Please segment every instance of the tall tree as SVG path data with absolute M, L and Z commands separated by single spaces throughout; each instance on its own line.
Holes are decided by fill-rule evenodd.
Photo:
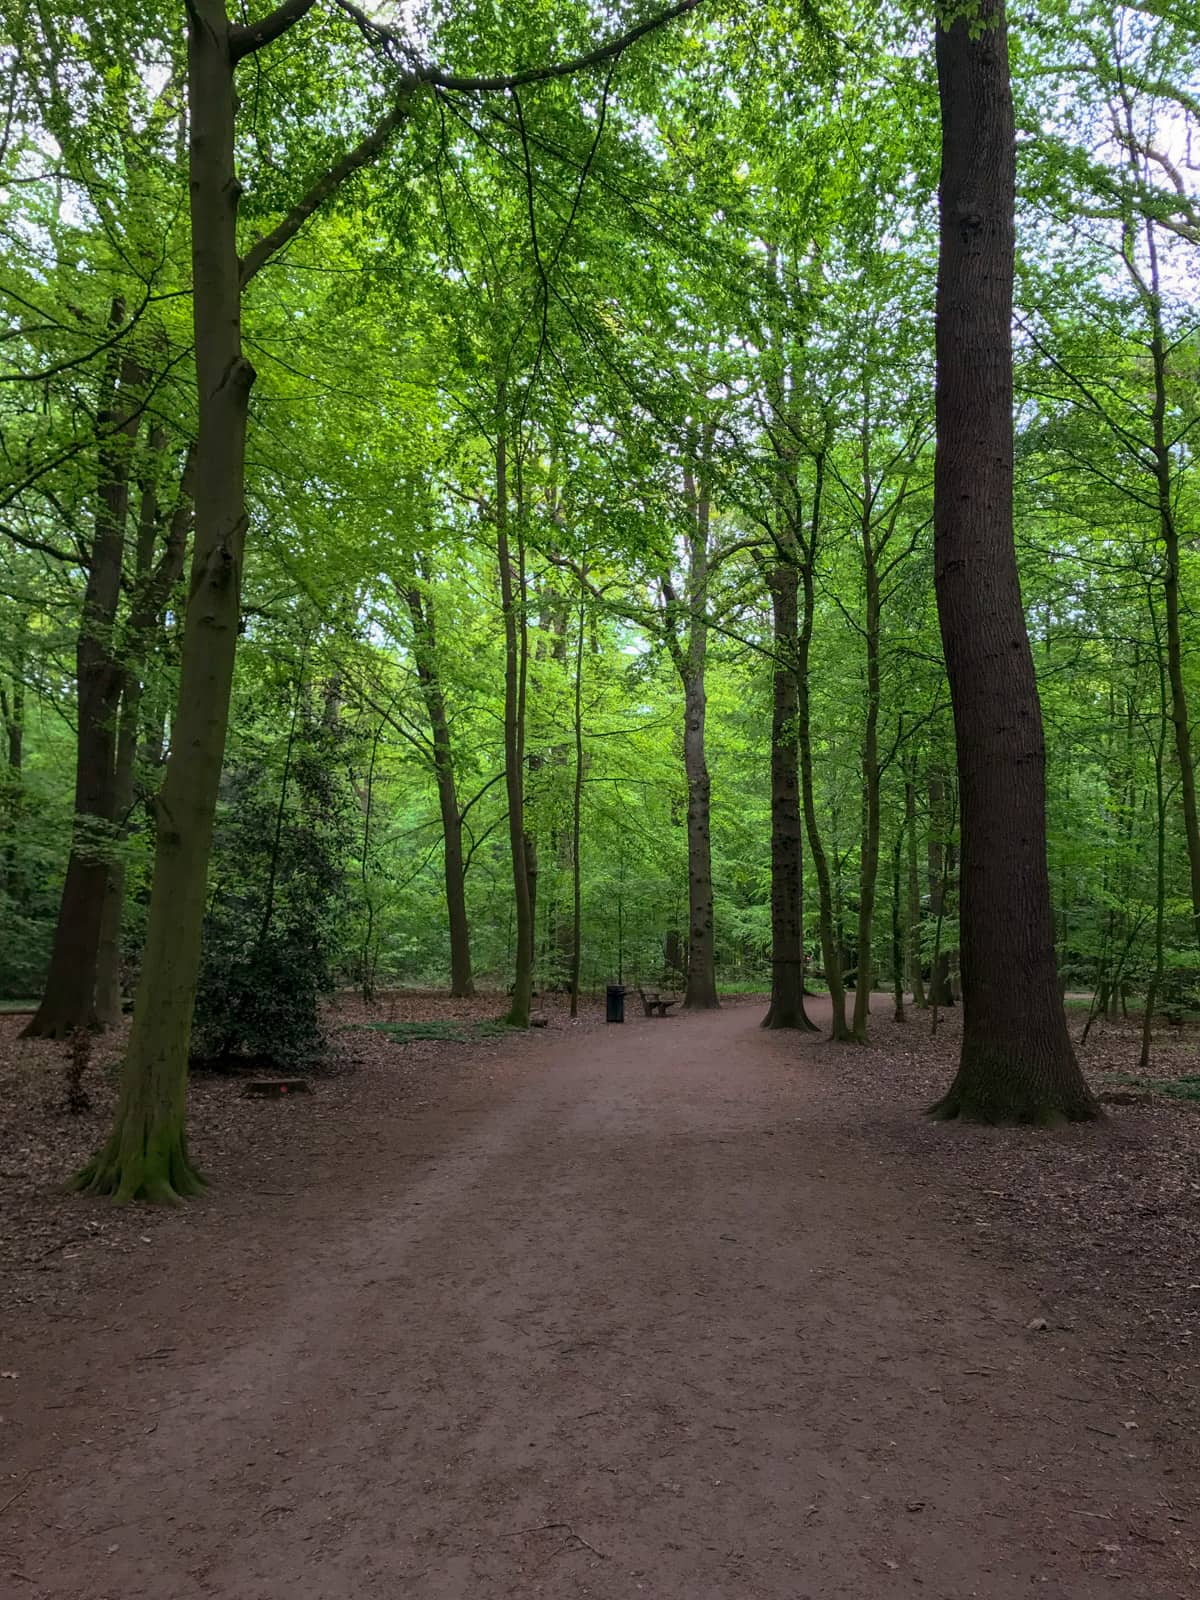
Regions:
M 961 825 L 960 932 L 962 957 L 963 1033 L 958 1072 L 934 1111 L 938 1117 L 1028 1122 L 1095 1118 L 1099 1110 L 1076 1062 L 1058 987 L 1046 851 L 1044 734 L 1013 543 L 1013 422 L 1011 329 L 1014 255 L 1015 145 L 1004 0 L 980 0 L 974 14 L 938 20 L 935 43 L 941 125 L 940 236 L 935 328 L 936 355 L 935 586 L 956 731 Z
M 421 580 L 405 585 L 405 601 L 412 621 L 414 661 L 430 727 L 433 750 L 433 764 L 442 823 L 444 871 L 450 942 L 451 997 L 471 997 L 475 992 L 472 972 L 469 925 L 466 906 L 462 815 L 460 809 L 449 722 L 438 657 L 437 636 L 433 595 L 428 582 L 428 571 L 425 567 L 419 574 Z
M 781 549 L 766 573 L 772 603 L 774 660 L 771 741 L 771 901 L 772 964 L 770 1004 L 762 1025 L 768 1028 L 796 1028 L 816 1031 L 804 1007 L 803 862 L 799 780 L 797 649 L 799 577 L 794 538 L 791 549 Z
M 123 676 L 114 644 L 127 529 L 131 460 L 139 426 L 146 373 L 134 357 L 113 355 L 108 362 L 99 409 L 95 524 L 76 647 L 77 719 L 75 798 L 75 826 L 47 980 L 40 1005 L 24 1031 L 25 1036 L 59 1038 L 97 1024 L 95 997 L 102 922 L 114 843 L 117 797 L 117 723 Z M 122 300 L 113 300 L 109 326 L 119 330 L 127 314 Z

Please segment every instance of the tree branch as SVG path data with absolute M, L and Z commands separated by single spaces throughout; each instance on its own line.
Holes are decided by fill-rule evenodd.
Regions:
M 409 114 L 414 91 L 410 88 L 400 94 L 389 111 L 363 139 L 320 177 L 274 229 L 257 241 L 242 259 L 240 281 L 243 289 L 266 263 L 294 237 L 313 213 L 355 173 L 372 162 L 382 152 L 392 135 Z
M 259 50 L 283 35 L 302 19 L 312 7 L 316 0 L 284 0 L 275 10 L 255 23 L 232 26 L 229 31 L 229 46 L 232 59 L 235 64 L 246 56 Z
M 456 75 L 433 64 L 424 64 L 409 69 L 401 83 L 401 91 L 427 85 L 449 90 L 472 93 L 504 92 L 573 75 L 614 59 L 639 40 L 698 7 L 703 0 L 678 0 L 675 4 L 586 53 L 562 62 L 524 69 L 513 74 L 486 76 Z M 385 42 L 409 50 L 408 42 L 396 30 L 374 20 L 351 0 L 335 1 L 363 29 Z

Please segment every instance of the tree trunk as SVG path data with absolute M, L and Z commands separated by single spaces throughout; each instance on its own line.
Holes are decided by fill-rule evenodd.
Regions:
M 1161 536 L 1166 559 L 1163 580 L 1166 620 L 1167 663 L 1170 692 L 1170 711 L 1180 778 L 1180 795 L 1187 852 L 1194 935 L 1200 944 L 1200 836 L 1188 704 L 1185 686 L 1180 621 L 1179 562 L 1180 548 L 1172 496 L 1172 456 L 1166 433 L 1166 354 L 1162 328 L 1157 323 L 1150 348 L 1155 379 L 1155 395 L 1153 416 L 1156 492 Z
M 572 921 L 570 979 L 570 1014 L 573 1019 L 578 1012 L 581 966 L 582 899 L 581 894 L 581 824 L 584 758 L 582 700 L 585 627 L 586 615 L 586 570 L 581 574 L 575 663 L 573 719 L 574 729 L 574 774 L 572 804 Z
M 801 565 L 803 607 L 797 654 L 797 722 L 803 806 L 807 837 L 818 884 L 820 937 L 823 965 L 831 1003 L 831 1038 L 842 1043 L 850 1038 L 846 1020 L 841 951 L 835 930 L 831 876 L 816 813 L 810 710 L 809 669 L 815 613 L 815 564 L 824 474 L 824 451 L 817 455 L 813 506 L 808 546 Z
M 715 975 L 715 936 L 710 835 L 711 793 L 705 741 L 706 707 L 706 674 L 708 631 L 705 617 L 708 600 L 708 547 L 710 504 L 707 484 L 696 480 L 690 470 L 685 473 L 685 492 L 691 513 L 687 589 L 689 615 L 684 674 L 684 753 L 688 795 L 687 823 L 689 904 L 689 951 L 687 980 L 683 1004 L 685 1009 L 711 1009 L 719 1007 Z
M 874 971 L 872 957 L 873 927 L 880 844 L 880 784 L 878 746 L 878 723 L 880 700 L 880 592 L 870 516 L 870 472 L 864 467 L 864 510 L 862 532 L 865 591 L 865 630 L 867 689 L 862 757 L 863 809 L 857 942 L 858 952 L 852 1036 L 857 1043 L 866 1043 Z
M 950 820 L 946 808 L 946 782 L 943 770 L 935 766 L 931 769 L 929 777 L 929 818 L 928 857 L 930 912 L 940 931 L 947 911 L 948 887 L 952 872 L 952 848 Z M 940 939 L 930 959 L 929 1003 L 936 1008 L 953 1006 L 955 1002 L 951 986 L 949 953 L 941 948 Z
M 2 886 L 9 899 L 18 906 L 24 899 L 21 873 L 17 864 L 17 841 L 24 808 L 23 779 L 23 751 L 25 708 L 25 619 L 22 619 L 20 639 L 11 675 L 11 697 L 0 686 L 0 713 L 3 723 L 6 752 L 6 768 L 0 793 L 3 797 L 9 838 L 4 855 Z
M 908 931 L 907 944 L 910 988 L 915 1006 L 923 1008 L 926 1003 L 922 967 L 922 926 L 918 863 L 918 845 L 916 823 L 915 790 L 913 775 L 905 773 L 905 828 L 907 841 L 908 893 Z
M 905 954 L 903 928 L 902 873 L 903 833 L 902 826 L 897 834 L 893 851 L 891 952 L 894 1007 L 894 1020 L 901 1023 L 906 1020 L 904 1001 L 904 982 Z
M 1143 1073 L 1149 1069 L 1151 1061 L 1154 1011 L 1163 986 L 1165 951 L 1166 862 L 1167 808 L 1164 777 L 1167 710 L 1167 686 L 1164 680 L 1162 643 L 1152 598 L 1150 608 L 1155 647 L 1159 693 L 1159 711 L 1157 735 L 1151 742 L 1154 758 L 1156 831 L 1154 965 L 1145 998 L 1138 1067 Z
M 798 576 L 795 560 L 780 560 L 772 565 L 767 580 L 772 602 L 775 661 L 773 671 L 773 709 L 771 755 L 771 870 L 772 982 L 770 1006 L 761 1026 L 815 1030 L 806 1013 L 803 999 L 802 860 L 797 727 L 797 688 Z
M 107 393 L 97 418 L 102 440 L 99 449 L 95 530 L 76 646 L 77 730 L 73 836 L 45 988 L 39 1007 L 21 1036 L 61 1039 L 98 1024 L 95 999 L 98 954 L 113 844 L 117 723 L 122 677 L 113 639 L 120 594 L 128 508 L 130 460 L 139 420 L 138 396 L 146 375 L 128 356 L 106 380 Z M 122 304 L 114 300 L 109 325 L 118 328 L 125 315 Z
M 534 926 L 526 850 L 524 810 L 524 709 L 527 654 L 523 544 L 518 540 L 518 562 L 514 568 L 509 538 L 506 423 L 506 391 L 503 379 L 498 385 L 498 433 L 496 449 L 496 498 L 495 521 L 505 643 L 504 743 L 506 766 L 506 784 L 516 932 L 515 967 L 510 1009 L 505 1020 L 514 1027 L 528 1028 L 531 1016 Z
M 133 593 L 120 653 L 122 685 L 114 773 L 114 819 L 118 840 L 126 836 L 134 799 L 136 757 L 140 732 L 145 664 L 155 631 L 160 628 L 167 601 L 183 570 L 191 512 L 193 449 L 186 452 L 178 488 L 178 497 L 168 527 L 164 548 L 157 563 L 153 556 L 159 532 L 159 500 L 153 473 L 157 471 L 166 447 L 165 430 L 156 427 L 150 437 L 151 466 L 142 487 Z M 96 983 L 96 1011 L 100 1023 L 112 1026 L 121 1016 L 120 960 L 124 897 L 124 859 L 118 849 L 110 863 L 99 940 Z
M 466 904 L 462 820 L 459 806 L 449 724 L 436 654 L 436 628 L 432 597 L 424 595 L 415 583 L 406 590 L 406 600 L 413 626 L 413 651 L 417 674 L 430 726 L 433 747 L 434 774 L 438 795 L 444 843 L 444 876 L 449 929 L 451 968 L 451 998 L 467 998 L 474 995 L 469 926 Z
M 939 268 L 936 305 L 935 583 L 956 730 L 961 828 L 960 917 L 963 1029 L 959 1069 L 935 1115 L 1028 1123 L 1095 1118 L 1099 1109 L 1077 1065 L 1058 991 L 1046 853 L 1044 735 L 1016 564 L 1012 518 L 1012 313 L 1015 147 L 1003 0 L 982 0 L 978 15 L 935 30 L 942 131 Z
M 191 0 L 188 13 L 189 153 L 193 279 L 193 315 L 198 401 L 194 548 L 183 641 L 179 698 L 163 786 L 155 804 L 156 849 L 146 942 L 112 1137 L 75 1181 L 81 1190 L 164 1202 L 198 1191 L 204 1183 L 189 1162 L 185 1128 L 188 1048 L 200 958 L 208 863 L 226 732 L 240 611 L 240 587 L 245 536 L 244 467 L 248 404 L 255 374 L 241 347 L 241 286 L 236 234 L 239 189 L 234 158 L 235 108 L 234 64 L 223 0 Z

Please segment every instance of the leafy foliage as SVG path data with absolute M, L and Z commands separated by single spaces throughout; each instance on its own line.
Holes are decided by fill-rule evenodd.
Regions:
M 292 1070 L 318 1066 L 326 1048 L 320 1002 L 333 988 L 333 964 L 344 940 L 347 888 L 345 863 L 350 844 L 350 799 L 345 770 L 345 736 L 327 707 L 317 711 L 302 684 L 294 692 L 291 726 L 284 741 L 257 722 L 257 757 L 229 770 L 219 826 L 217 866 L 205 927 L 203 962 L 194 1023 L 193 1054 L 201 1061 L 222 1066 L 263 1063 Z

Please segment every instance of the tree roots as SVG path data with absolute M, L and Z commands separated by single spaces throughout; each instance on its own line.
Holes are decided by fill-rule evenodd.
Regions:
M 134 1201 L 174 1205 L 205 1192 L 207 1182 L 188 1158 L 186 1138 L 182 1133 L 171 1136 L 146 1137 L 131 1146 L 118 1131 L 109 1142 L 67 1185 L 68 1190 L 89 1195 L 109 1197 L 118 1205 Z

